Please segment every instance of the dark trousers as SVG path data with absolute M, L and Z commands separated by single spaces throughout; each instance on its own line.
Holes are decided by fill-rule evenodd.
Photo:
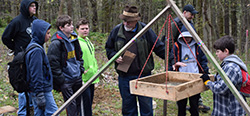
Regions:
M 95 85 L 93 84 L 92 84 L 89 86 L 90 90 L 91 100 L 91 106 L 93 104 L 94 92 L 95 87 L 94 89 Z
M 81 102 L 83 103 L 80 105 L 84 105 L 80 107 L 83 108 L 81 110 L 81 114 L 84 114 L 80 116 L 92 116 L 92 101 L 93 103 L 92 99 L 93 101 L 92 93 L 91 89 L 93 84 L 91 84 L 82 94 L 82 98 L 83 98 Z
M 85 102 L 87 103 L 81 102 L 81 99 L 85 100 L 91 98 L 83 95 L 89 94 L 90 96 L 90 90 L 88 87 L 83 93 L 74 100 L 73 100 L 71 104 L 66 108 L 67 116 L 77 116 L 81 114 L 82 115 L 83 110 L 84 112 L 84 116 L 91 116 L 92 114 L 92 112 L 87 112 L 89 111 L 88 107 L 90 108 L 92 108 L 88 106 L 90 106 L 90 102 L 88 103 L 89 102 Z M 78 90 L 79 90 L 82 85 L 82 79 L 80 78 L 76 78 L 78 79 L 74 79 L 67 81 L 65 81 L 64 84 L 61 85 L 62 94 L 63 94 L 64 101 L 66 101 Z
M 189 99 L 190 109 L 191 116 L 199 116 L 198 106 L 198 102 L 200 97 L 200 94 L 197 94 L 188 98 Z M 186 116 L 186 112 L 187 98 L 183 99 L 179 101 L 177 101 L 178 109 L 178 116 Z
M 153 116 L 152 102 L 152 98 L 143 96 L 135 95 L 134 95 L 130 93 L 130 88 L 129 81 L 135 79 L 137 79 L 138 76 L 119 76 L 118 78 L 119 84 L 119 88 L 122 99 L 122 112 L 123 116 L 138 116 L 137 105 L 137 99 L 138 99 L 140 111 L 140 115 L 143 116 Z

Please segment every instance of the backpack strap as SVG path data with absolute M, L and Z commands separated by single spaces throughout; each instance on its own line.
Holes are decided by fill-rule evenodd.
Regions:
M 24 57 L 24 62 L 26 58 L 27 57 L 25 57 L 27 53 L 31 50 L 36 47 L 38 47 L 42 49 L 41 47 L 35 44 L 32 44 L 34 45 L 30 45 L 32 46 L 28 48 L 25 52 Z
M 177 18 L 173 21 L 175 21 L 179 29 L 181 30 L 181 29 L 183 25 L 183 24 L 179 18 Z
M 29 101 L 29 97 L 28 92 L 25 92 L 26 104 L 26 116 L 30 116 L 30 107 L 29 104 L 30 106 Z
M 247 85 L 246 84 L 248 81 L 249 74 L 243 69 L 241 67 L 242 77 L 242 85 L 243 87 Z M 245 78 L 244 79 L 244 77 L 245 77 Z
M 32 45 L 32 46 L 28 48 L 25 52 L 25 55 L 31 50 L 36 47 L 40 47 L 39 48 L 41 47 L 35 44 Z

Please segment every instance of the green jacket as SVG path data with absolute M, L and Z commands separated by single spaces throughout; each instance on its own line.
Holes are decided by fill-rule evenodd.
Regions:
M 84 39 L 78 36 L 78 39 L 81 47 L 82 53 L 83 51 L 82 59 L 84 59 L 84 63 L 83 67 L 85 68 L 85 71 L 88 70 L 86 74 L 82 74 L 82 78 L 83 82 L 87 82 L 98 70 L 98 66 L 97 61 L 95 58 L 95 50 L 94 46 L 91 42 L 87 36 L 85 39 Z M 97 83 L 99 82 L 99 78 L 98 78 L 92 83 Z

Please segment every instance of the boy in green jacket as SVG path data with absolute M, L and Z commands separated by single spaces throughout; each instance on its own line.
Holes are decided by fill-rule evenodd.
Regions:
M 94 46 L 91 42 L 87 36 L 88 36 L 89 32 L 89 21 L 84 18 L 83 18 L 79 20 L 76 25 L 76 29 L 78 33 L 78 39 L 81 47 L 82 53 L 83 51 L 82 59 L 84 59 L 84 63 L 83 67 L 85 68 L 85 71 L 83 75 L 82 74 L 82 79 L 85 84 L 98 70 L 98 66 L 97 61 L 95 58 L 95 50 Z M 84 97 L 84 105 L 85 103 L 86 102 L 91 102 L 91 105 L 85 107 L 92 107 L 93 100 L 94 94 L 94 84 L 99 82 L 99 78 L 98 78 L 89 86 L 91 93 L 90 91 L 90 95 L 83 95 Z M 86 111 L 89 112 L 93 112 L 91 111 Z M 86 94 L 88 94 L 87 92 Z

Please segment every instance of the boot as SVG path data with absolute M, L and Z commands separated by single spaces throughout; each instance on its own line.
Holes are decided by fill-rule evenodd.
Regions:
M 210 109 L 211 108 L 203 104 L 202 99 L 200 96 L 198 104 L 199 106 L 198 107 L 199 111 L 201 111 L 205 113 L 207 113 Z

